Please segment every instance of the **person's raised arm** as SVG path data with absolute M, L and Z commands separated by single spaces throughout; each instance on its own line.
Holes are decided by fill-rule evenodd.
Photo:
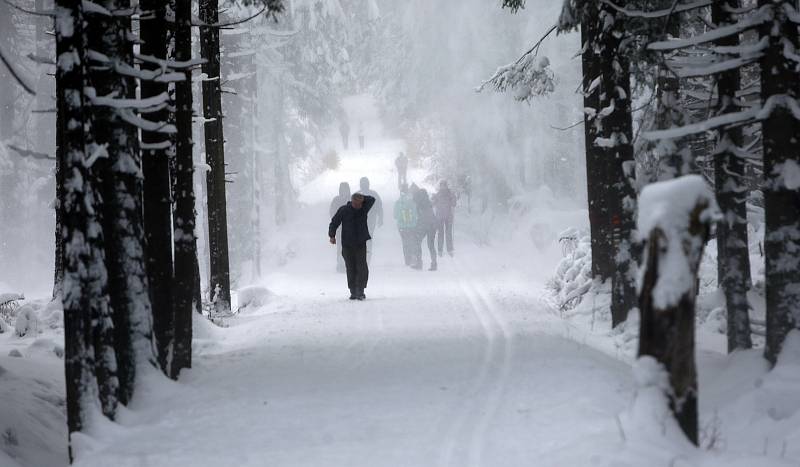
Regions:
M 372 196 L 368 195 L 364 195 L 363 208 L 366 214 L 367 213 L 368 213 L 376 202 L 376 198 Z

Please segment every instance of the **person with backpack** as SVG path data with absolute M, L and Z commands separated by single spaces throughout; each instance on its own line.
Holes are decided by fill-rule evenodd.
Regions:
M 415 258 L 414 251 L 414 244 L 418 219 L 418 215 L 416 205 L 413 199 L 408 195 L 408 187 L 402 184 L 400 197 L 394 207 L 394 216 L 399 232 L 401 239 L 404 258 L 406 266 L 411 266 L 414 262 Z
M 349 183 L 345 182 L 341 182 L 339 188 L 339 194 L 333 198 L 330 205 L 329 214 L 332 218 L 339 209 L 339 208 L 347 204 L 351 197 L 351 189 Z M 337 250 L 336 254 L 337 260 L 337 272 L 341 273 L 345 273 L 345 264 L 342 255 L 341 238 L 341 234 L 337 232 Z
M 439 190 L 433 197 L 432 201 L 435 209 L 437 226 L 438 240 L 438 252 L 439 256 L 443 256 L 443 248 L 446 240 L 447 252 L 452 257 L 454 253 L 453 238 L 453 232 L 454 214 L 457 201 L 455 194 L 450 190 L 446 181 L 442 180 L 440 183 Z
M 348 287 L 351 293 L 350 300 L 366 300 L 365 291 L 367 286 L 369 274 L 367 259 L 367 242 L 371 237 L 368 229 L 367 220 L 369 212 L 377 200 L 373 197 L 359 193 L 351 195 L 351 201 L 339 208 L 332 218 L 328 230 L 329 243 L 337 245 L 336 233 L 341 225 L 341 236 L 342 254 L 346 267 Z
M 415 260 L 411 267 L 420 271 L 423 267 L 422 254 L 422 244 L 425 239 L 427 241 L 431 264 L 429 271 L 437 271 L 437 257 L 434 243 L 437 227 L 436 217 L 427 190 L 421 189 L 414 194 L 414 199 L 418 214 L 418 218 L 415 241 Z

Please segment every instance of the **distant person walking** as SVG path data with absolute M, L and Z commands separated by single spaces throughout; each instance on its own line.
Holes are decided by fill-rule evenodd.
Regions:
M 408 160 L 404 153 L 400 152 L 398 156 L 395 160 L 395 165 L 397 170 L 398 176 L 398 188 L 402 188 L 403 186 L 407 185 L 407 176 Z
M 367 241 L 371 239 L 367 224 L 368 215 L 376 201 L 374 197 L 355 192 L 351 197 L 351 201 L 339 208 L 332 218 L 328 231 L 329 243 L 337 245 L 336 233 L 341 225 L 341 234 L 342 254 L 346 267 L 348 287 L 351 293 L 349 299 L 354 300 L 366 300 L 365 291 L 367 287 L 369 272 L 367 257 Z
M 339 188 L 339 194 L 333 198 L 329 210 L 329 214 L 332 218 L 341 207 L 347 204 L 351 198 L 351 189 L 348 182 L 341 182 Z M 341 273 L 345 273 L 345 265 L 343 257 L 342 258 L 341 234 L 337 232 L 337 252 L 336 256 L 337 260 L 337 271 Z
M 439 191 L 434 195 L 432 200 L 436 215 L 437 222 L 438 244 L 438 250 L 439 256 L 443 256 L 443 251 L 445 240 L 448 254 L 452 257 L 454 253 L 453 238 L 453 228 L 455 207 L 457 202 L 457 198 L 449 188 L 446 181 L 442 180 L 439 187 Z
M 437 271 L 437 258 L 434 243 L 437 222 L 429 195 L 425 189 L 420 189 L 415 193 L 414 198 L 418 213 L 417 232 L 414 244 L 415 248 L 415 260 L 412 266 L 415 269 L 422 269 L 423 265 L 423 260 L 422 247 L 423 241 L 427 241 L 431 264 L 429 270 L 432 271 Z
M 364 151 L 365 147 L 365 139 L 363 127 L 363 123 L 359 121 L 358 128 L 358 137 L 360 150 Z
M 343 148 L 345 151 L 349 149 L 349 141 L 350 127 L 344 112 L 340 118 L 340 122 L 339 129 L 342 140 Z
M 396 222 L 401 239 L 405 265 L 408 266 L 415 264 L 415 251 L 414 244 L 417 233 L 418 214 L 415 202 L 408 193 L 408 187 L 404 185 L 401 188 L 401 193 L 400 197 L 394 206 L 394 218 Z
M 376 199 L 374 208 L 370 213 L 368 219 L 369 235 L 374 236 L 376 229 L 382 227 L 384 220 L 384 212 L 381 198 L 378 193 L 370 188 L 370 180 L 366 177 L 362 177 L 360 180 L 360 192 L 366 196 L 370 196 Z M 368 243 L 368 251 L 367 255 L 368 261 L 371 261 L 372 251 L 372 239 Z

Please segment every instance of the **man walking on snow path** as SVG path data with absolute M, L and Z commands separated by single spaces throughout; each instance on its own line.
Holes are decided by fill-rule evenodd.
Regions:
M 333 217 L 329 226 L 328 235 L 330 244 L 337 244 L 336 233 L 341 225 L 341 232 L 342 254 L 346 267 L 348 286 L 351 292 L 350 300 L 366 300 L 365 292 L 367 285 L 369 272 L 367 261 L 367 241 L 371 239 L 367 223 L 368 215 L 376 201 L 374 197 L 355 192 L 347 204 L 339 208 Z

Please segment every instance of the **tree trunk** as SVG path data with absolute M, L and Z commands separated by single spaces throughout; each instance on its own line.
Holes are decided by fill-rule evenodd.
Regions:
M 195 230 L 196 226 L 195 199 L 193 183 L 194 167 L 192 155 L 192 104 L 191 71 L 187 70 L 185 74 L 185 80 L 175 83 L 176 106 L 175 119 L 178 132 L 175 162 L 175 229 L 174 234 L 175 268 L 174 296 L 175 318 L 174 358 L 172 364 L 172 377 L 177 379 L 181 369 L 191 367 L 192 320 L 194 313 L 200 313 L 201 302 Z M 175 0 L 176 29 L 175 34 L 175 60 L 179 62 L 191 60 L 191 0 Z
M 608 281 L 613 276 L 614 266 L 611 241 L 610 218 L 605 191 L 607 187 L 607 165 L 602 151 L 594 144 L 598 134 L 596 115 L 584 111 L 584 124 L 586 161 L 588 206 L 592 256 L 592 276 L 602 282 Z M 597 9 L 592 9 L 581 24 L 583 91 L 584 109 L 591 109 L 596 112 L 599 108 L 599 90 L 590 88 L 601 72 L 595 47 L 598 33 Z
M 763 154 L 765 180 L 763 189 L 765 209 L 765 274 L 767 322 L 765 357 L 774 364 L 781 350 L 785 338 L 790 331 L 800 326 L 800 296 L 800 189 L 790 175 L 795 179 L 800 171 L 800 126 L 790 110 L 790 105 L 797 105 L 800 76 L 793 61 L 784 54 L 785 50 L 798 50 L 798 26 L 786 17 L 786 10 L 795 7 L 794 0 L 758 0 L 759 7 L 771 9 L 774 19 L 763 25 L 760 30 L 760 37 L 768 41 L 768 46 L 761 60 L 761 96 L 764 107 L 775 105 L 768 117 L 762 122 Z
M 171 139 L 164 134 L 142 130 L 143 149 L 142 162 L 143 173 L 146 184 L 143 197 L 145 237 L 148 248 L 147 267 L 153 313 L 153 324 L 159 367 L 169 375 L 168 359 L 172 352 L 174 321 L 174 312 L 172 300 L 173 263 L 172 248 L 172 208 L 169 154 L 174 154 L 175 148 Z M 165 3 L 161 0 L 142 0 L 139 7 L 143 10 L 153 12 L 151 19 L 141 19 L 141 54 L 166 60 L 168 40 Z M 141 97 L 146 98 L 168 92 L 168 84 L 144 79 L 141 84 Z M 167 121 L 169 114 L 167 108 L 148 114 L 150 119 L 156 121 Z M 145 70 L 159 70 L 158 65 L 143 63 L 141 68 Z
M 712 201 L 698 196 L 685 224 L 675 226 L 682 220 L 668 218 L 651 229 L 647 237 L 645 267 L 639 300 L 641 314 L 639 356 L 651 356 L 663 365 L 668 374 L 671 388 L 667 393 L 671 408 L 682 430 L 694 444 L 698 444 L 697 375 L 696 371 L 694 330 L 697 275 L 705 244 L 709 238 L 711 217 L 708 213 Z M 659 281 L 661 274 L 675 274 L 677 256 L 686 262 L 679 272 L 691 274 L 686 290 L 673 290 L 676 284 Z M 661 201 L 665 203 L 673 203 L 676 195 L 672 194 Z M 694 183 L 704 186 L 703 178 L 697 177 Z M 643 192 L 642 199 L 647 195 Z
M 210 276 L 209 280 L 211 297 L 216 313 L 230 313 L 230 281 L 227 224 L 225 173 L 226 169 L 224 151 L 223 119 L 221 99 L 220 50 L 219 29 L 215 27 L 200 27 L 201 55 L 206 61 L 201 68 L 206 77 L 202 84 L 203 92 L 203 105 L 205 121 L 206 161 L 212 170 L 207 174 L 207 186 L 209 229 Z M 200 0 L 199 14 L 201 21 L 207 24 L 218 24 L 218 0 Z
M 58 120 L 61 145 L 60 155 L 63 174 L 62 200 L 59 204 L 64 221 L 62 228 L 64 243 L 62 263 L 64 267 L 64 285 L 63 298 L 65 337 L 66 403 L 69 435 L 84 430 L 96 405 L 97 383 L 94 374 L 96 362 L 108 356 L 93 352 L 94 329 L 101 324 L 93 321 L 99 317 L 109 318 L 109 300 L 106 288 L 106 268 L 104 260 L 104 239 L 99 217 L 100 208 L 99 196 L 95 188 L 96 178 L 91 167 L 87 167 L 87 147 L 85 143 L 91 136 L 91 122 L 87 115 L 83 91 L 86 79 L 82 2 L 78 0 L 56 0 L 56 17 L 55 26 L 57 55 L 59 63 L 57 70 L 57 95 L 60 100 L 57 107 L 62 114 Z
M 127 404 L 132 397 L 136 376 L 137 365 L 152 363 L 154 359 L 152 348 L 152 313 L 146 269 L 142 212 L 142 182 L 140 177 L 141 161 L 138 144 L 138 129 L 122 120 L 118 113 L 130 110 L 96 105 L 94 109 L 94 135 L 98 145 L 105 145 L 108 156 L 98 159 L 95 163 L 102 182 L 104 233 L 107 240 L 106 259 L 109 281 L 109 288 L 114 324 L 114 346 L 116 350 L 120 402 Z M 108 57 L 111 66 L 93 66 L 90 77 L 97 96 L 112 96 L 118 99 L 135 97 L 135 81 L 116 72 L 120 66 L 133 64 L 133 53 L 130 38 L 130 20 L 126 17 L 111 17 L 100 14 L 90 16 L 88 23 L 89 42 L 95 50 Z M 100 4 L 109 11 L 130 9 L 130 0 L 104 0 Z
M 636 306 L 635 267 L 636 255 L 631 242 L 631 236 L 635 226 L 636 194 L 633 185 L 635 167 L 633 145 L 632 116 L 630 96 L 629 60 L 621 42 L 626 38 L 624 18 L 610 6 L 605 5 L 601 8 L 599 22 L 603 26 L 597 39 L 598 58 L 601 80 L 599 94 L 598 135 L 594 142 L 607 165 L 606 189 L 607 203 L 610 215 L 606 222 L 610 223 L 612 234 L 612 258 L 614 262 L 612 281 L 612 301 L 611 306 L 612 326 L 616 327 L 627 319 L 628 312 Z
M 718 130 L 714 158 L 714 166 L 716 198 L 722 214 L 722 219 L 717 226 L 717 251 L 718 282 L 724 293 L 726 302 L 727 316 L 728 351 L 752 348 L 747 293 L 751 285 L 746 206 L 748 191 L 746 180 L 746 162 L 736 153 L 743 144 L 742 128 L 722 128 Z M 741 107 L 735 95 L 740 89 L 740 70 L 733 69 L 716 75 L 718 94 L 716 114 L 721 115 L 740 111 Z M 712 22 L 719 27 L 733 24 L 737 21 L 731 12 L 736 11 L 740 6 L 739 0 L 715 0 L 712 6 Z M 715 44 L 720 47 L 737 47 L 740 42 L 738 36 L 730 36 L 718 40 Z

